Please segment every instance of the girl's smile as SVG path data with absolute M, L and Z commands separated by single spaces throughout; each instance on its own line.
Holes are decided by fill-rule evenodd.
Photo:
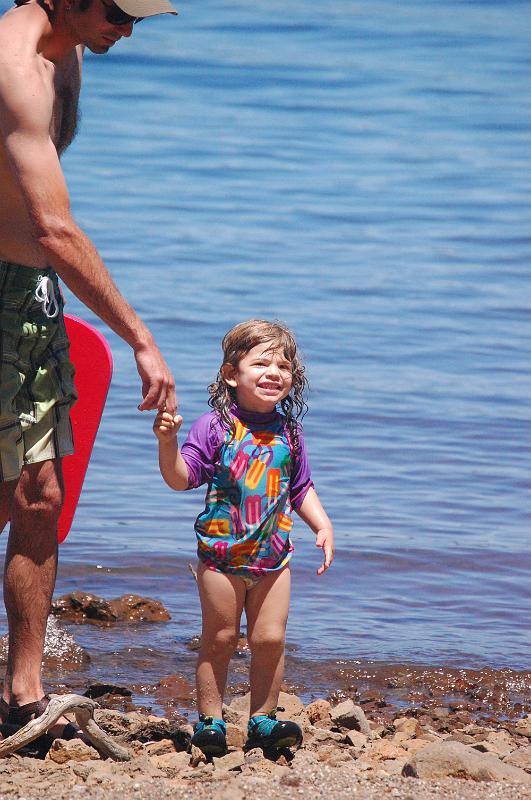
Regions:
M 264 413 L 272 411 L 280 401 L 288 395 L 292 385 L 292 368 L 291 363 L 284 355 L 282 351 L 274 349 L 274 342 L 265 342 L 255 346 L 241 359 L 236 367 L 226 363 L 222 369 L 223 378 L 227 384 L 236 390 L 236 396 L 238 404 L 242 409 Z

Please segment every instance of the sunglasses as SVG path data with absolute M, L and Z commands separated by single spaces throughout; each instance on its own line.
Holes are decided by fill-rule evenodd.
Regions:
M 105 16 L 106 21 L 113 25 L 121 26 L 120 25 L 136 24 L 142 21 L 145 17 L 135 17 L 128 14 L 122 10 L 119 6 L 114 3 L 112 5 L 108 5 L 101 0 L 100 1 L 106 10 Z

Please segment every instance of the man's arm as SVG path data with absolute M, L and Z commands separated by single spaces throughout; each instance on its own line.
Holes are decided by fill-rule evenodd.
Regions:
M 42 250 L 46 261 L 61 277 L 74 294 L 103 320 L 132 347 L 142 382 L 143 401 L 138 408 L 143 410 L 165 407 L 173 415 L 176 407 L 175 388 L 173 378 L 149 330 L 120 293 L 93 244 L 74 221 L 71 212 L 68 194 L 56 149 L 50 137 L 50 127 L 53 105 L 53 77 L 46 73 L 45 64 L 36 57 L 32 63 L 0 64 L 0 128 L 10 165 L 25 203 L 34 232 L 34 239 Z

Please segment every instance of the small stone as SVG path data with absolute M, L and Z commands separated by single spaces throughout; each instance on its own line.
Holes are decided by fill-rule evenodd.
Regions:
M 86 744 L 80 739 L 64 740 L 55 738 L 46 756 L 46 758 L 57 764 L 63 764 L 69 761 L 81 761 L 96 760 L 100 758 L 99 753 L 92 747 Z
M 368 739 L 367 735 L 355 730 L 351 730 L 346 734 L 345 739 L 346 743 L 353 747 L 360 749 L 368 743 Z
M 349 699 L 332 708 L 331 713 L 332 722 L 337 726 L 359 731 L 370 737 L 371 731 L 368 721 L 361 707 L 356 705 Z
M 415 736 L 416 734 L 420 732 L 420 727 L 416 719 L 409 717 L 402 717 L 394 720 L 393 723 L 396 732 L 404 733 L 411 737 Z
M 226 738 L 228 747 L 240 748 L 241 749 L 245 743 L 247 738 L 247 733 L 241 726 L 231 723 L 226 723 Z
M 385 739 L 380 739 L 370 744 L 365 751 L 364 756 L 369 759 L 378 761 L 398 759 L 399 758 L 407 758 L 407 752 L 402 748 Z
M 189 763 L 190 767 L 196 768 L 201 764 L 206 764 L 207 758 L 203 752 L 197 747 L 191 744 L 190 758 Z
M 159 741 L 149 742 L 144 745 L 143 749 L 150 757 L 154 756 L 158 756 L 171 753 L 175 753 L 175 748 L 172 739 L 163 739 Z
M 514 727 L 517 733 L 524 736 L 531 738 L 531 715 L 527 715 L 527 716 L 521 719 L 517 720 Z
M 330 721 L 331 703 L 322 699 L 318 699 L 309 704 L 305 709 L 311 724 L 315 724 L 316 722 L 325 720 Z
M 214 770 L 217 771 L 228 771 L 241 769 L 245 762 L 245 754 L 240 750 L 235 750 L 220 758 L 213 758 Z

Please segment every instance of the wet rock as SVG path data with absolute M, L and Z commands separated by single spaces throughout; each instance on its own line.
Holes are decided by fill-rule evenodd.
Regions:
M 116 685 L 110 684 L 102 684 L 98 683 L 90 685 L 84 693 L 84 696 L 94 699 L 98 699 L 105 695 L 110 694 L 118 695 L 127 697 L 131 697 L 132 693 L 130 689 Z
M 371 736 L 371 730 L 368 721 L 362 708 L 354 704 L 352 700 L 346 700 L 331 709 L 331 719 L 333 724 L 337 726 L 353 730 L 357 730 L 369 737 Z
M 131 594 L 128 594 L 110 601 L 111 609 L 119 621 L 136 622 L 158 622 L 170 620 L 171 616 L 161 602 L 150 598 L 146 598 Z
M 171 618 L 167 610 L 159 601 L 130 594 L 109 601 L 95 595 L 78 591 L 74 591 L 53 601 L 51 611 L 53 615 L 69 621 L 108 625 L 118 622 L 135 622 L 144 621 L 155 622 L 166 621 Z
M 163 703 L 169 701 L 174 704 L 177 701 L 190 701 L 194 695 L 194 687 L 187 678 L 179 674 L 174 674 L 165 677 L 156 685 L 154 693 L 159 703 Z
M 48 618 L 43 655 L 43 667 L 47 670 L 60 670 L 71 671 L 85 669 L 90 662 L 90 656 L 60 624 L 53 616 Z M 7 646 L 8 642 L 7 635 L 0 638 L 0 663 L 7 664 Z
M 120 711 L 127 712 L 134 711 L 135 707 L 132 701 L 132 692 L 128 688 L 110 684 L 93 684 L 88 687 L 84 695 L 93 699 L 97 699 L 100 705 L 109 708 L 119 709 Z
M 503 759 L 505 763 L 525 770 L 526 772 L 531 773 L 531 745 L 521 748 L 519 748 Z
M 59 617 L 65 620 L 79 622 L 92 622 L 111 623 L 116 622 L 117 618 L 112 610 L 109 602 L 102 598 L 92 594 L 79 591 L 74 591 L 52 601 L 51 612 L 54 616 Z
M 57 764 L 64 764 L 70 761 L 81 761 L 96 760 L 100 759 L 99 753 L 92 747 L 86 744 L 81 739 L 66 740 L 56 739 L 53 742 L 45 758 Z
M 521 783 L 529 782 L 530 778 L 526 772 L 503 762 L 494 755 L 480 753 L 467 746 L 457 742 L 442 742 L 429 745 L 414 756 L 406 763 L 401 774 L 406 777 L 416 777 L 424 779 L 438 779 L 448 777 L 462 778 L 478 781 L 509 781 Z

